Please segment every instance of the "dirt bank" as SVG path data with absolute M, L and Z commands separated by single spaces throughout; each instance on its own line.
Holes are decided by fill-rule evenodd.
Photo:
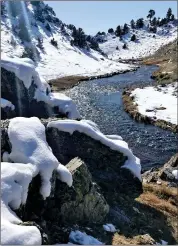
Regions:
M 111 73 L 107 73 L 103 75 L 89 76 L 69 76 L 53 79 L 49 80 L 48 82 L 51 86 L 53 91 L 60 91 L 64 90 L 69 89 L 79 84 L 80 82 L 85 81 L 92 80 L 96 79 L 105 78 L 111 77 L 115 75 L 122 74 L 132 71 L 134 71 L 138 68 L 136 67 L 128 70 L 115 72 Z
M 141 114 L 138 110 L 137 104 L 135 104 L 134 99 L 131 95 L 132 91 L 130 90 L 126 90 L 128 91 L 124 91 L 122 96 L 124 108 L 125 111 L 130 114 L 131 117 L 135 120 L 139 122 L 142 122 L 146 124 L 152 124 L 156 126 L 158 126 L 164 129 L 166 129 L 172 131 L 176 133 L 178 132 L 178 125 L 176 125 L 166 121 L 152 118 L 148 116 Z
M 178 78 L 178 67 L 177 63 L 178 53 L 178 47 L 177 45 L 178 41 L 176 38 L 176 40 L 162 47 L 156 52 L 151 56 L 144 59 L 143 60 L 141 63 L 145 65 L 158 65 L 159 67 L 159 69 L 153 73 L 152 78 L 156 80 L 158 84 L 164 84 L 173 82 L 177 80 Z

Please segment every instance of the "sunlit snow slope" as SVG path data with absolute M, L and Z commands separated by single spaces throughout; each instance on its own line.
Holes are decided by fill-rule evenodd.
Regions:
M 177 38 L 177 20 L 173 21 L 175 22 L 169 22 L 169 24 L 161 26 L 162 27 L 157 27 L 157 32 L 155 33 L 149 32 L 146 26 L 148 23 L 147 24 L 145 20 L 145 24 L 144 28 L 136 29 L 130 29 L 129 33 L 123 36 L 121 42 L 120 38 L 115 36 L 115 34 L 110 34 L 108 33 L 105 38 L 106 42 L 100 44 L 100 48 L 108 55 L 108 57 L 114 60 L 125 59 L 132 59 L 141 58 L 152 54 L 156 51 L 162 46 L 169 43 Z M 136 41 L 130 41 L 131 37 L 134 33 L 135 34 L 137 39 Z M 125 42 L 128 48 L 123 50 L 123 46 Z M 115 48 L 118 47 L 118 49 Z
M 34 6 L 30 3 L 27 3 L 27 10 L 24 14 L 28 17 L 26 20 L 30 35 L 31 39 L 31 43 L 20 39 L 18 33 L 19 29 L 18 22 L 18 17 L 15 18 L 10 16 L 8 12 L 2 17 L 1 22 L 1 50 L 2 56 L 13 57 L 20 57 L 23 55 L 25 48 L 31 48 L 32 44 L 35 47 L 34 50 L 37 54 L 37 69 L 40 74 L 47 79 L 49 79 L 71 75 L 97 75 L 126 70 L 131 68 L 131 66 L 114 62 L 109 60 L 98 52 L 92 49 L 89 50 L 85 49 L 81 49 L 75 46 L 71 46 L 70 41 L 72 38 L 70 29 L 60 21 L 59 23 L 54 23 L 47 20 L 43 23 L 35 18 L 35 10 L 36 6 Z M 43 44 L 44 49 L 42 51 L 38 46 L 38 38 L 43 40 Z M 53 46 L 50 41 L 53 37 L 56 42 L 57 40 L 58 47 Z M 51 32 L 46 29 L 46 23 L 50 24 Z M 49 12 L 48 17 L 56 18 L 53 14 Z M 40 8 L 43 9 L 46 5 L 42 2 Z M 61 25 L 64 25 L 65 33 L 61 30 Z

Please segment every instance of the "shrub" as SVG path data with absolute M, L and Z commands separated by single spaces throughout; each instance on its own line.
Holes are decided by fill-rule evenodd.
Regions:
M 48 31 L 51 32 L 51 28 L 48 22 L 46 25 L 47 26 L 45 26 Z
M 123 47 L 123 49 L 127 49 L 128 48 L 126 44 L 124 44 Z
M 136 35 L 134 33 L 131 38 L 131 41 L 135 41 L 136 39 Z
M 53 39 L 55 38 L 51 39 L 51 41 L 50 41 L 52 45 L 56 47 L 57 49 L 58 45 L 57 41 L 56 41 Z

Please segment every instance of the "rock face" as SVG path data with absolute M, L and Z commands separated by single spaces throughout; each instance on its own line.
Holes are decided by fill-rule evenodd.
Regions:
M 15 213 L 24 221 L 36 223 L 39 226 L 44 244 L 67 243 L 70 231 L 74 229 L 74 225 L 78 225 L 84 227 L 98 225 L 100 228 L 107 220 L 111 221 L 115 221 L 111 215 L 112 213 L 115 218 L 116 214 L 110 212 L 117 203 L 116 200 L 120 193 L 126 194 L 133 199 L 142 191 L 142 186 L 139 180 L 134 178 L 131 172 L 125 168 L 121 168 L 126 159 L 121 152 L 111 150 L 110 148 L 82 133 L 76 131 L 71 135 L 68 133 L 60 131 L 55 128 L 47 128 L 47 123 L 51 120 L 56 120 L 54 119 L 42 119 L 41 121 L 46 128 L 46 135 L 47 141 L 57 159 L 62 163 L 68 167 L 73 177 L 73 186 L 69 188 L 66 184 L 57 179 L 56 173 L 54 172 L 51 180 L 52 184 L 52 191 L 50 196 L 45 201 L 39 193 L 39 189 L 41 186 L 41 179 L 40 175 L 35 176 L 30 185 L 26 204 Z M 8 119 L 1 122 L 1 135 L 2 147 L 1 154 L 6 151 L 10 152 L 11 148 L 7 132 L 9 121 Z M 117 214 L 117 220 L 123 220 L 123 215 Z
M 99 192 L 99 188 L 96 184 L 92 182 L 92 177 L 85 163 L 77 158 L 72 159 L 67 166 L 71 172 L 73 176 L 73 188 L 66 187 L 65 192 L 63 191 L 61 182 L 57 179 L 56 192 L 56 200 L 58 204 L 61 204 L 60 211 L 61 218 L 62 222 L 69 224 L 74 222 L 77 223 L 102 223 L 109 211 L 109 207 L 104 197 Z
M 3 68 L 1 68 L 1 93 L 2 98 L 4 98 L 12 102 L 15 107 L 15 115 L 17 116 L 21 116 L 28 117 L 29 115 L 29 107 L 28 92 L 23 83 L 18 77 L 16 77 L 14 73 L 10 72 Z
M 56 157 L 61 163 L 66 164 L 72 159 L 76 157 L 80 157 L 86 164 L 94 179 L 97 184 L 107 193 L 111 191 L 117 190 L 117 192 L 127 192 L 129 189 L 134 190 L 143 190 L 140 181 L 136 178 L 134 178 L 130 171 L 124 168 L 120 167 L 124 165 L 126 158 L 123 154 L 117 151 L 112 150 L 108 147 L 104 145 L 100 142 L 82 133 L 75 131 L 72 135 L 66 132 L 62 132 L 55 128 L 46 128 L 46 135 L 48 143 L 52 149 L 53 152 Z
M 9 119 L 15 117 L 16 114 L 14 110 L 13 110 L 9 107 L 2 108 L 1 106 L 1 119 L 7 119 L 8 118 Z
M 50 244 L 56 242 L 63 241 L 66 236 L 66 232 L 61 229 L 62 225 L 66 228 L 72 226 L 77 223 L 84 224 L 83 225 L 95 223 L 103 223 L 107 214 L 109 213 L 109 206 L 101 193 L 99 193 L 99 187 L 92 182 L 92 177 L 85 163 L 79 159 L 75 157 L 67 166 L 71 172 L 73 177 L 73 186 L 70 188 L 64 183 L 57 179 L 56 173 L 54 172 L 51 180 L 52 184 L 52 191 L 49 197 L 45 201 L 39 193 L 39 189 L 41 185 L 41 179 L 38 174 L 32 181 L 29 189 L 27 201 L 24 207 L 23 207 L 16 212 L 20 218 L 24 221 L 32 221 L 38 225 L 40 229 L 43 239 Z
M 9 100 L 15 106 L 15 110 L 12 112 L 2 110 L 3 115 L 2 119 L 10 118 L 20 116 L 26 117 L 30 117 L 35 116 L 41 118 L 46 118 L 51 117 L 54 113 L 54 112 L 53 108 L 49 106 L 49 105 L 42 101 L 37 102 L 34 98 L 34 97 L 36 86 L 33 80 L 28 90 L 24 85 L 23 81 L 22 81 L 12 72 L 5 70 L 7 69 L 1 68 L 1 93 L 2 98 Z
M 144 173 L 142 176 L 145 182 L 156 182 L 160 179 L 169 182 L 173 182 L 178 184 L 178 179 L 177 181 L 175 177 L 172 173 L 173 170 L 177 170 L 178 168 L 178 154 L 175 154 L 163 167 L 158 169 L 159 168 L 154 169 L 154 168 Z

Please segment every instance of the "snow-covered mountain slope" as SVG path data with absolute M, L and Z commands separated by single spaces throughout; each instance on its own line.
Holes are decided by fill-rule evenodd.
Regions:
M 162 46 L 171 42 L 177 38 L 177 25 L 178 23 L 176 19 L 174 22 L 170 22 L 169 24 L 159 27 L 157 27 L 157 32 L 155 33 L 149 32 L 147 27 L 146 26 L 146 22 L 144 28 L 136 29 L 131 29 L 131 27 L 127 35 L 122 36 L 122 40 L 120 40 L 120 38 L 115 36 L 115 34 L 109 34 L 109 33 L 103 38 L 107 41 L 100 44 L 100 49 L 101 47 L 102 51 L 108 55 L 108 57 L 114 60 L 125 59 L 132 59 L 141 58 L 152 54 L 156 51 Z M 136 41 L 131 41 L 131 38 L 134 33 L 137 37 Z M 127 49 L 123 49 L 123 44 L 127 44 Z
M 24 18 L 28 32 L 26 35 L 30 37 L 30 43 L 21 38 L 18 31 L 23 28 L 19 17 L 11 17 L 8 11 L 2 16 L 1 23 L 1 51 L 2 57 L 22 57 L 26 56 L 26 53 L 30 51 L 35 58 L 36 62 L 37 70 L 44 78 L 49 79 L 71 75 L 98 75 L 131 69 L 131 66 L 125 64 L 117 63 L 106 58 L 97 51 L 92 49 L 88 50 L 79 48 L 75 46 L 71 46 L 70 41 L 72 40 L 71 31 L 67 26 L 60 21 L 56 21 L 55 14 L 47 9 L 47 14 L 40 13 L 45 20 L 36 18 L 37 7 L 29 2 L 28 1 L 26 10 L 24 14 L 27 18 Z M 42 1 L 38 11 L 46 10 L 46 6 Z M 57 43 L 57 47 L 56 47 L 50 43 L 53 38 Z M 50 31 L 45 27 L 50 24 Z M 39 40 L 42 42 L 40 47 Z

